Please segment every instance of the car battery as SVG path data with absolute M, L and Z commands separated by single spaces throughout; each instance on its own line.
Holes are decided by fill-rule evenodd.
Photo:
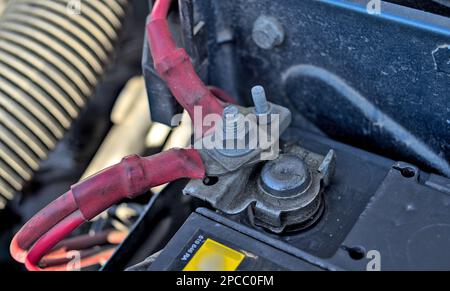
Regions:
M 444 270 L 450 268 L 450 179 L 422 171 L 410 164 L 393 161 L 310 133 L 290 131 L 284 138 L 299 140 L 302 147 L 323 154 L 332 149 L 337 153 L 335 171 L 329 185 L 323 192 L 324 210 L 317 222 L 306 229 L 276 233 L 253 224 L 249 210 L 230 215 L 217 211 L 200 208 L 190 216 L 151 266 L 150 270 L 324 270 Z

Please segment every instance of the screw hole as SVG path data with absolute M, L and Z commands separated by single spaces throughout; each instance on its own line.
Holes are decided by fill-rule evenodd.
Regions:
M 219 178 L 215 176 L 208 176 L 203 179 L 203 184 L 207 186 L 211 186 L 216 184 L 218 182 Z
M 400 174 L 401 173 L 403 177 L 407 178 L 411 178 L 415 176 L 416 173 L 414 169 L 410 167 L 405 167 L 400 170 Z
M 354 260 L 360 260 L 364 258 L 366 252 L 364 248 L 362 247 L 357 246 L 357 247 L 346 248 L 347 251 L 351 259 L 352 258 Z

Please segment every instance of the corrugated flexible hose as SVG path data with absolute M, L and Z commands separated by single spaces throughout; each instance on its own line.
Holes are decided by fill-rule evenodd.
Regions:
M 86 102 L 103 73 L 105 66 L 111 58 L 125 16 L 128 0 L 11 0 L 0 19 L 0 209 L 18 191 L 22 190 L 23 185 L 30 180 L 42 161 L 62 137 Z

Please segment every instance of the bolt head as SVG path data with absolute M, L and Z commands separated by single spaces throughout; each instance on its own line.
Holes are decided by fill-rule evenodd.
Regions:
M 450 74 L 450 47 L 449 45 L 445 45 L 440 47 L 433 52 L 433 56 L 436 64 L 436 69 L 441 72 L 448 74 Z
M 281 24 L 278 20 L 273 17 L 267 16 L 261 16 L 255 21 L 253 29 L 252 36 L 254 41 L 260 48 L 268 50 L 280 45 L 283 43 L 285 35 L 284 30 Z
M 265 192 L 277 197 L 284 198 L 293 197 L 307 189 L 310 183 L 310 176 L 308 168 L 301 158 L 295 155 L 288 154 L 284 154 L 279 156 L 276 160 L 270 161 L 265 164 L 261 172 L 260 181 L 261 181 L 260 185 Z

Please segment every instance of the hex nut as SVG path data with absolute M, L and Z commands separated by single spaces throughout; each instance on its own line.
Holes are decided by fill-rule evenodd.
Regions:
M 267 16 L 261 16 L 255 21 L 254 25 L 252 35 L 253 40 L 259 48 L 266 49 L 266 50 L 271 49 L 282 44 L 285 37 L 285 33 L 282 24 L 278 20 L 273 17 Z

